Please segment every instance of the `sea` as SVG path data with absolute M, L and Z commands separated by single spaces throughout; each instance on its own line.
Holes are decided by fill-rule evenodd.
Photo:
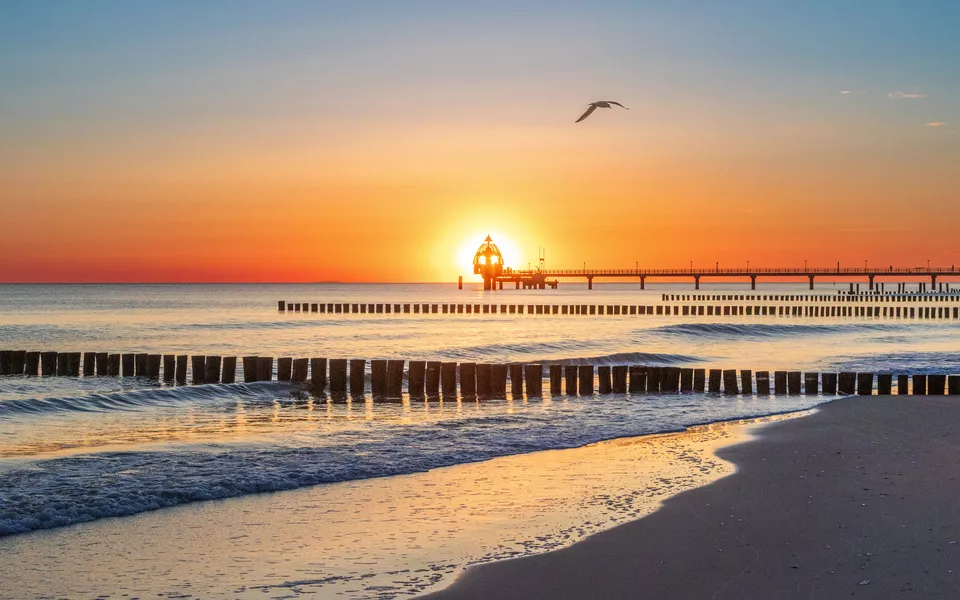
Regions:
M 141 378 L 0 376 L 0 546 L 48 531 L 226 499 L 391 478 L 529 453 L 581 447 L 607 440 L 678 431 L 697 425 L 807 410 L 836 397 L 819 395 L 619 394 L 551 397 L 546 385 L 543 397 L 411 399 L 382 403 L 369 396 L 342 402 L 293 384 L 272 381 L 223 385 L 175 385 Z M 705 367 L 768 370 L 960 373 L 960 325 L 953 321 L 758 316 L 339 314 L 277 311 L 277 302 L 334 303 L 660 304 L 663 293 L 692 293 L 691 284 L 595 284 L 594 289 L 562 281 L 558 289 L 484 291 L 472 283 L 461 290 L 454 284 L 0 285 L 0 349 L 383 359 Z M 759 283 L 759 294 L 807 294 L 806 283 Z M 700 294 L 750 293 L 749 284 L 703 284 Z M 818 294 L 832 294 L 848 285 L 818 281 Z

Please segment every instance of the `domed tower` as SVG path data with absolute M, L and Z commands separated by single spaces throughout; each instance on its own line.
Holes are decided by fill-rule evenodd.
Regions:
M 484 290 L 490 290 L 495 289 L 495 279 L 501 275 L 503 271 L 503 259 L 500 250 L 493 242 L 489 234 L 483 243 L 476 252 L 473 262 L 474 266 L 474 273 L 482 275 L 484 282 Z

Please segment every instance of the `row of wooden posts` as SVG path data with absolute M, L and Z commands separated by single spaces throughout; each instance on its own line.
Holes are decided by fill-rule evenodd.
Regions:
M 857 317 L 923 319 L 960 319 L 960 306 L 922 306 L 918 307 L 841 305 L 759 305 L 610 305 L 480 304 L 366 304 L 350 303 L 318 304 L 284 303 L 287 311 L 328 312 L 338 314 L 475 314 L 579 315 L 649 315 L 672 316 L 785 316 L 808 317 Z
M 887 373 L 830 373 L 783 371 L 763 371 L 623 365 L 609 366 L 550 364 L 546 370 L 551 394 L 578 394 L 642 392 L 652 393 L 695 392 L 734 394 L 873 394 L 875 380 L 878 394 L 892 394 L 894 375 Z M 190 362 L 193 384 L 236 382 L 238 357 L 105 353 L 0 351 L 0 375 L 86 376 L 134 376 L 187 384 L 187 367 Z M 414 395 L 460 394 L 466 396 L 501 396 L 506 394 L 508 379 L 511 394 L 541 395 L 545 373 L 543 364 L 499 364 L 428 361 L 370 360 L 370 389 L 373 394 L 388 397 L 401 397 L 406 366 L 407 393 Z M 359 394 L 366 393 L 366 359 L 285 358 L 246 356 L 241 359 L 244 382 L 272 381 L 275 375 L 278 381 L 309 382 L 315 390 Z M 904 375 L 896 375 L 897 394 L 960 394 L 960 375 Z
M 661 299 L 665 302 L 687 301 L 692 302 L 737 301 L 768 302 L 790 302 L 849 303 L 853 302 L 864 303 L 899 303 L 960 301 L 960 295 L 909 295 L 875 294 L 851 295 L 842 294 L 834 295 L 813 295 L 795 294 L 781 295 L 739 294 L 662 294 Z

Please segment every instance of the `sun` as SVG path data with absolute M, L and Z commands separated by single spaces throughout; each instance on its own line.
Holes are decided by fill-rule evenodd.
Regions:
M 506 235 L 500 231 L 493 230 L 489 231 L 480 231 L 466 236 L 460 244 L 456 253 L 456 265 L 466 280 L 480 280 L 480 276 L 473 274 L 473 260 L 476 252 L 483 243 L 488 234 L 500 250 L 503 257 L 504 267 L 510 267 L 516 269 L 527 268 L 527 264 L 522 264 L 522 257 L 515 243 Z

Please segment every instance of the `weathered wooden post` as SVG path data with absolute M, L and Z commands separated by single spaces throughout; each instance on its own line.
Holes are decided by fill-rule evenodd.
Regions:
M 273 381 L 274 360 L 273 357 L 258 356 L 257 363 L 257 381 Z
M 631 365 L 628 370 L 629 374 L 628 390 L 632 393 L 638 393 L 645 392 L 647 388 L 647 367 L 639 365 Z
M 144 377 L 148 376 L 147 369 L 148 358 L 148 354 L 144 353 L 137 353 L 135 356 L 135 375 L 139 377 Z
M 695 368 L 693 371 L 693 391 L 701 393 L 705 392 L 706 388 L 706 370 L 702 368 Z
M 221 377 L 221 383 L 228 384 L 233 384 L 236 380 L 236 376 L 237 356 L 226 356 L 228 357 L 223 357 L 222 362 L 223 369 Z
M 727 395 L 736 395 L 740 393 L 739 391 L 737 377 L 737 371 L 733 369 L 723 370 L 723 393 Z
M 343 394 L 347 392 L 347 359 L 329 359 L 329 375 L 330 391 L 334 393 L 339 393 Z
M 408 393 L 411 398 L 422 398 L 424 395 L 425 387 L 426 361 L 409 361 L 408 366 Z
M 877 387 L 878 395 L 891 395 L 892 391 L 892 374 L 886 373 L 877 374 Z
M 210 384 L 220 383 L 220 375 L 222 360 L 221 356 L 208 356 L 205 358 L 204 369 L 204 382 Z M 287 379 L 289 381 L 289 375 Z
M 491 373 L 490 364 L 486 363 L 481 363 L 476 365 L 477 394 L 480 396 L 489 396 L 491 389 Z
M 611 381 L 611 370 L 609 366 L 603 365 L 597 367 L 598 387 L 599 394 L 609 394 L 612 388 Z
M 948 395 L 960 395 L 960 375 L 948 375 Z
M 627 385 L 628 367 L 625 365 L 612 366 L 613 392 L 619 394 L 625 394 L 627 391 Z M 558 378 L 558 385 L 559 383 L 559 376 Z
M 514 398 L 522 397 L 524 385 L 524 369 L 523 364 L 510 364 L 509 367 L 511 393 Z
M 770 379 L 768 371 L 758 371 L 756 374 L 757 394 L 761 396 L 770 396 Z
M 161 364 L 162 356 L 159 354 L 149 354 L 147 358 L 147 375 L 150 379 L 159 381 L 160 377 Z
M 825 395 L 836 395 L 837 391 L 837 373 L 822 373 L 821 378 L 821 383 L 822 393 Z
M 37 351 L 29 351 L 25 353 L 24 374 L 28 376 L 39 376 L 40 359 L 41 353 Z
M 748 395 L 753 395 L 753 377 L 752 370 L 742 369 L 740 372 L 740 376 L 741 390 L 743 394 Z
M 550 385 L 550 390 L 551 396 L 562 394 L 563 376 L 563 367 L 560 365 L 549 365 Z
M 873 390 L 874 374 L 861 372 L 857 374 L 857 391 L 858 395 L 873 395 Z
M 807 372 L 803 374 L 804 382 L 804 395 L 819 395 L 819 372 Z
M 0 375 L 8 375 L 13 374 L 12 363 L 12 351 L 0 351 Z
M 163 377 L 164 381 L 171 382 L 175 380 L 175 371 L 176 359 L 175 355 L 167 354 L 163 356 Z
M 314 392 L 321 392 L 326 388 L 327 380 L 327 358 L 314 357 L 310 359 L 310 369 L 311 387 Z
M 108 354 L 107 359 L 107 375 L 113 377 L 117 377 L 120 375 L 121 361 L 121 354 Z
M 92 377 L 95 373 L 96 352 L 83 352 L 83 364 L 82 369 L 84 377 Z
M 850 372 L 841 372 L 839 375 L 839 380 L 838 391 L 840 395 L 853 395 L 856 391 L 856 373 Z
M 426 363 L 425 384 L 425 391 L 427 396 L 432 398 L 439 396 L 440 386 L 440 379 L 441 363 L 438 361 L 429 361 Z
M 459 368 L 460 391 L 461 397 L 476 397 L 476 363 L 460 363 Z
M 371 392 L 373 396 L 378 397 L 386 395 L 387 363 L 386 359 L 373 359 L 371 362 Z
M 909 395 L 909 376 L 905 374 L 901 374 L 897 376 L 897 395 Z
M 404 365 L 404 361 L 391 359 L 387 361 L 387 387 L 386 391 L 387 397 L 397 399 L 402 397 Z
M 680 391 L 680 384 L 681 370 L 677 367 L 664 367 L 662 369 L 661 390 L 666 392 L 677 393 Z
M 244 379 L 245 383 L 257 382 L 258 369 L 257 366 L 258 356 L 244 356 L 242 360 Z
M 441 390 L 444 397 L 450 396 L 452 398 L 457 395 L 457 363 L 441 363 L 441 367 L 440 376 Z
M 578 365 L 578 389 L 580 395 L 592 395 L 594 390 L 594 365 Z
M 366 359 L 349 359 L 349 390 L 351 395 L 360 396 L 364 395 L 365 387 L 365 369 Z
M 913 395 L 926 395 L 927 391 L 927 380 L 926 375 L 919 374 L 917 375 L 913 375 L 912 380 L 913 385 L 912 390 Z
M 524 369 L 525 381 L 527 388 L 527 393 L 528 397 L 538 397 L 542 396 L 543 369 L 542 364 L 527 364 Z
M 693 389 L 693 368 L 682 368 L 680 372 L 680 392 L 691 392 Z
M 786 395 L 788 390 L 787 372 L 785 371 L 774 371 L 774 395 Z
M 647 393 L 660 393 L 663 383 L 663 367 L 649 367 L 647 371 Z
M 282 300 L 278 301 L 278 311 L 281 312 L 285 312 L 286 310 L 286 302 Z
M 578 393 L 578 365 L 565 365 L 564 368 L 565 385 L 566 395 L 573 395 Z
M 196 385 L 205 383 L 205 356 L 191 356 L 192 378 L 192 383 Z
M 295 358 L 292 362 L 292 367 L 291 382 L 302 383 L 306 381 L 308 375 L 309 359 L 307 358 Z M 225 370 L 226 368 L 226 358 L 225 360 Z
M 945 395 L 946 379 L 946 375 L 942 374 L 932 374 L 928 376 L 928 387 L 927 391 L 928 395 Z
M 711 393 L 720 393 L 721 389 L 722 370 L 718 369 L 710 369 L 708 376 L 708 391 Z
M 134 376 L 135 372 L 134 366 L 135 362 L 135 356 L 132 354 L 125 353 L 121 355 L 122 371 L 122 377 L 130 377 Z

